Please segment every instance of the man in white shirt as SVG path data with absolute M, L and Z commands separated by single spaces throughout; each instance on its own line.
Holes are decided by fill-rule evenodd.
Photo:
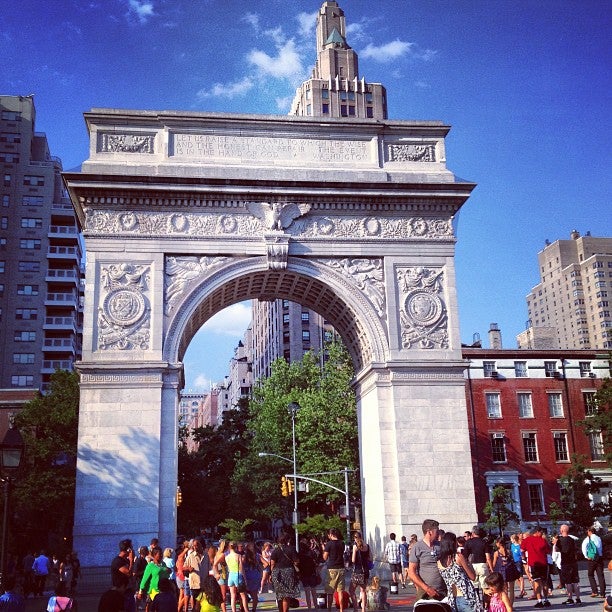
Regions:
M 603 563 L 603 557 L 602 542 L 600 537 L 596 534 L 595 526 L 590 526 L 587 531 L 587 536 L 583 541 L 581 546 L 582 552 L 588 563 L 588 577 L 591 589 L 591 597 L 598 597 L 605 598 L 606 588 Z M 597 587 L 599 582 L 599 593 Z M 597 576 L 597 581 L 594 577 Z
M 386 545 L 384 554 L 385 558 L 389 565 L 393 583 L 398 583 L 401 575 L 401 557 L 400 546 L 396 539 L 396 533 L 390 533 L 389 536 L 390 540 Z

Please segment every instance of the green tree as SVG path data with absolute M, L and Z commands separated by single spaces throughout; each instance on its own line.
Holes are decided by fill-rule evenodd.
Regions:
M 281 475 L 292 473 L 293 465 L 273 455 L 292 460 L 292 424 L 288 406 L 292 401 L 301 405 L 295 419 L 296 439 L 296 454 L 298 473 L 304 474 L 339 471 L 346 467 L 356 469 L 358 465 L 358 440 L 355 396 L 351 386 L 353 368 L 346 349 L 339 343 L 331 343 L 325 347 L 327 358 L 322 368 L 320 356 L 310 352 L 306 353 L 301 361 L 290 363 L 281 358 L 273 364 L 271 375 L 255 388 L 250 407 L 249 428 L 253 436 L 250 452 L 238 462 L 233 482 L 256 501 L 256 518 L 263 520 L 289 513 L 293 506 L 293 497 L 282 498 L 280 494 Z M 299 492 L 299 509 L 304 512 L 306 504 L 311 512 L 333 513 L 344 499 L 342 494 L 321 485 L 309 482 L 309 492 Z M 318 478 L 344 490 L 344 476 L 340 474 L 322 476 Z M 359 479 L 354 476 L 350 480 L 350 493 L 352 498 L 359 498 Z M 261 452 L 269 455 L 260 457 Z
M 591 500 L 591 496 L 598 493 L 602 486 L 602 479 L 593 475 L 585 466 L 585 457 L 573 455 L 570 466 L 565 475 L 561 477 L 562 490 L 561 503 L 567 519 L 586 530 L 590 526 L 594 523 L 595 519 L 609 512 L 609 508 L 600 502 L 594 504 Z
M 300 535 L 303 535 L 315 537 L 318 541 L 323 541 L 331 528 L 336 528 L 343 534 L 346 528 L 346 524 L 340 517 L 336 515 L 328 517 L 322 514 L 316 514 L 316 515 L 308 517 L 302 522 L 297 525 L 297 530 Z
M 215 528 L 221 521 L 228 518 L 243 519 L 251 506 L 245 499 L 232 491 L 231 485 L 236 463 L 249 449 L 250 435 L 247 429 L 248 411 L 248 401 L 244 398 L 235 408 L 224 413 L 222 423 L 219 427 L 208 426 L 197 428 L 192 431 L 192 436 L 197 444 L 197 451 L 187 451 L 185 437 L 179 446 L 178 469 L 178 481 L 183 497 L 183 502 L 178 510 L 178 528 L 181 533 L 192 534 L 198 532 L 201 527 Z
M 222 537 L 227 540 L 237 542 L 249 539 L 252 529 L 248 529 L 256 522 L 251 519 L 247 519 L 240 521 L 233 519 L 227 519 L 218 524 L 220 525 L 218 526 L 228 530 L 223 533 Z
M 25 463 L 22 473 L 16 483 L 13 499 L 14 513 L 18 519 L 15 528 L 27 545 L 39 547 L 42 541 L 57 549 L 60 543 L 70 547 L 74 517 L 74 505 L 78 427 L 79 385 L 77 373 L 59 370 L 50 377 L 50 392 L 29 401 L 15 418 L 15 423 L 21 432 L 26 445 L 24 459 Z
M 604 449 L 604 454 L 608 467 L 612 467 L 612 378 L 607 378 L 603 380 L 603 384 L 595 394 L 595 403 L 596 409 L 594 413 L 579 423 L 587 435 L 594 433 L 601 433 Z
M 514 501 L 511 490 L 501 485 L 497 485 L 493 490 L 491 499 L 484 505 L 483 512 L 487 519 L 485 527 L 490 530 L 496 530 L 500 531 L 500 535 L 503 535 L 503 530 L 511 523 L 518 523 L 519 519 L 518 515 L 511 509 Z

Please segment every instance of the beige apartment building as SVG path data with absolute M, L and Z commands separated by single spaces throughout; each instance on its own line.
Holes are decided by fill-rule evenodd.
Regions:
M 0 183 L 0 345 L 2 349 L 0 360 L 0 389 L 18 389 L 47 390 L 50 376 L 57 368 L 71 370 L 81 351 L 81 311 L 80 307 L 83 248 L 74 210 L 63 186 L 61 175 L 62 167 L 60 159 L 51 155 L 46 136 L 35 129 L 35 104 L 32 96 L 0 96 L 0 166 L 2 179 Z
M 533 349 L 612 349 L 612 238 L 593 237 L 588 233 L 582 237 L 578 231 L 572 230 L 569 240 L 558 240 L 545 246 L 538 254 L 540 281 L 527 296 L 528 322 L 526 330 L 517 336 L 518 347 Z

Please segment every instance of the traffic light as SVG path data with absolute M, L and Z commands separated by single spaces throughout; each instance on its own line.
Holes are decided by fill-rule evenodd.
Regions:
M 281 493 L 283 497 L 285 497 L 289 496 L 289 484 L 290 482 L 284 475 L 281 479 Z
M 177 486 L 176 497 L 176 506 L 179 507 L 182 503 L 182 492 L 180 486 Z
M 293 494 L 294 488 L 294 483 L 293 479 L 287 478 L 287 482 L 288 488 L 287 486 L 288 491 L 288 495 L 289 495 Z

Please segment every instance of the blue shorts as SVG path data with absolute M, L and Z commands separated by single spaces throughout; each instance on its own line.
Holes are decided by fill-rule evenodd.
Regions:
M 230 587 L 239 587 L 240 585 L 241 579 L 240 581 L 241 576 L 240 576 L 239 572 L 232 572 L 230 571 L 228 575 L 227 581 L 227 585 Z

